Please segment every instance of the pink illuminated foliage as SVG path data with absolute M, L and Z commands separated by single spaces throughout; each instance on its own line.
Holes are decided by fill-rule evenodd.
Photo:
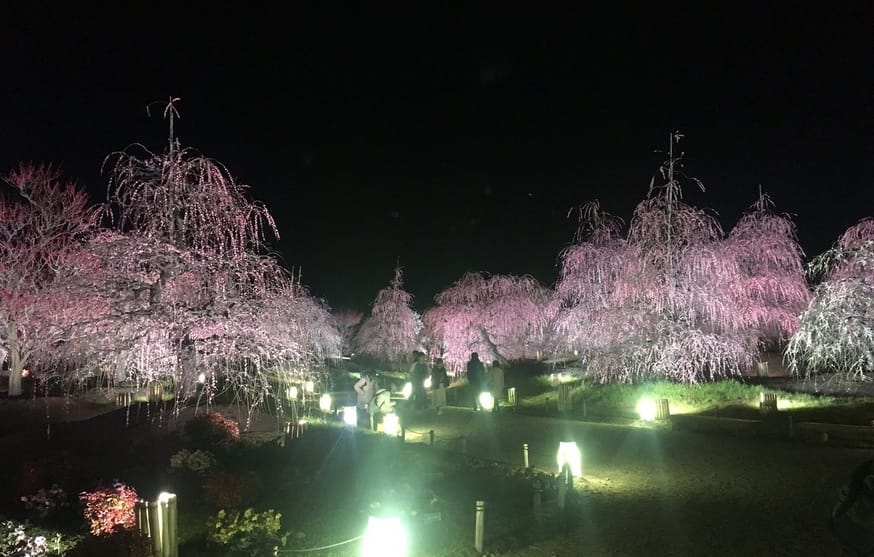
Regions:
M 808 376 L 822 372 L 835 373 L 856 380 L 869 379 L 874 369 L 874 218 L 868 217 L 848 229 L 831 249 L 815 258 L 811 263 L 809 271 L 813 277 L 822 280 L 815 289 L 813 298 L 801 317 L 799 330 L 790 338 L 785 351 L 785 357 L 793 374 Z
M 68 344 L 65 355 L 82 373 L 99 374 L 112 381 L 128 381 L 143 386 L 156 379 L 170 381 L 177 390 L 177 401 L 184 401 L 196 394 L 200 377 L 205 377 L 207 401 L 221 389 L 228 389 L 251 408 L 261 404 L 278 380 L 300 379 L 320 368 L 325 358 L 339 355 L 340 338 L 327 307 L 295 280 L 267 252 L 265 232 L 276 232 L 272 217 L 262 205 L 248 200 L 246 188 L 236 183 L 223 166 L 192 151 L 180 148 L 171 134 L 170 146 L 164 154 L 128 151 L 116 154 L 108 192 L 115 230 L 101 233 L 91 241 L 82 260 L 90 279 L 81 285 L 107 308 L 100 319 L 83 324 L 78 336 L 88 336 L 89 342 Z M 168 106 L 170 118 L 176 113 Z
M 734 227 L 726 241 L 730 253 L 734 253 L 742 273 L 741 279 L 736 283 L 734 296 L 738 310 L 749 321 L 748 326 L 757 329 L 760 341 L 764 347 L 772 348 L 781 346 L 798 328 L 800 315 L 809 303 L 810 293 L 805 276 L 803 262 L 803 253 L 798 243 L 794 224 L 788 215 L 772 213 L 773 204 L 768 195 L 760 192 L 758 200 Z
M 585 241 L 579 241 L 562 254 L 562 273 L 553 305 L 559 336 L 570 347 L 577 349 L 590 376 L 603 382 L 644 380 L 658 378 L 691 382 L 734 375 L 754 363 L 759 347 L 758 329 L 751 326 L 749 315 L 735 295 L 748 276 L 740 266 L 747 252 L 737 253 L 741 242 L 725 243 L 720 225 L 711 215 L 682 201 L 681 179 L 687 178 L 682 171 L 682 155 L 673 151 L 681 135 L 673 133 L 667 160 L 660 169 L 662 185 L 651 182 L 649 196 L 636 207 L 624 242 L 618 235 L 618 221 L 610 220 L 592 208 Z M 702 188 L 699 180 L 689 179 Z
M 406 361 L 414 350 L 420 349 L 419 336 L 422 326 L 421 319 L 411 306 L 413 298 L 403 287 L 403 271 L 399 266 L 394 269 L 394 277 L 388 286 L 379 291 L 372 305 L 370 314 L 361 324 L 355 338 L 355 346 L 357 352 L 394 364 Z
M 545 336 L 546 310 L 550 292 L 531 276 L 487 275 L 483 273 L 467 273 L 458 281 L 435 297 L 436 306 L 429 309 L 423 317 L 429 337 L 434 340 L 436 353 L 443 357 L 448 366 L 460 371 L 472 352 L 477 352 L 481 360 L 514 360 L 536 357 L 538 351 L 542 349 Z
M 22 371 L 27 365 L 39 370 L 41 364 L 54 350 L 54 345 L 63 340 L 62 331 L 64 323 L 85 318 L 96 309 L 84 300 L 71 295 L 67 283 L 74 276 L 75 258 L 79 245 L 93 233 L 99 219 L 100 209 L 90 205 L 86 195 L 73 184 L 62 181 L 58 172 L 49 166 L 24 164 L 4 177 L 10 193 L 0 197 L 0 316 L 0 350 L 9 360 L 9 396 L 20 396 Z

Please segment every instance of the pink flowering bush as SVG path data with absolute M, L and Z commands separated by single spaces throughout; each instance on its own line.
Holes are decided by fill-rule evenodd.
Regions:
M 229 418 L 218 412 L 211 411 L 203 415 L 193 417 L 186 423 L 185 431 L 195 446 L 204 447 L 218 446 L 223 448 L 227 448 L 239 442 L 240 432 L 239 424 L 234 420 Z
M 130 529 L 135 527 L 135 516 L 134 509 L 135 503 L 139 497 L 135 489 L 116 480 L 111 488 L 101 488 L 91 492 L 83 492 L 78 496 L 84 517 L 89 524 L 90 532 L 95 536 L 102 536 L 123 529 Z

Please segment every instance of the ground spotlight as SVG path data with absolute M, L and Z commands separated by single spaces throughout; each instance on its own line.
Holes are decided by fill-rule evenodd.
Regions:
M 495 405 L 495 401 L 493 396 L 490 392 L 486 391 L 479 394 L 479 403 L 482 409 L 486 411 L 492 411 Z
M 361 557 L 407 557 L 407 533 L 399 518 L 395 517 L 380 518 L 376 517 L 370 517 L 363 539 Z
M 560 474 L 563 470 L 565 465 L 569 465 L 572 476 L 577 477 L 582 477 L 581 451 L 578 447 L 576 442 L 560 442 L 557 457 L 558 470 Z

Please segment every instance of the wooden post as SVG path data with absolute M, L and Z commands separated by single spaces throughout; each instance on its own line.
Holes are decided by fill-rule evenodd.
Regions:
M 759 402 L 760 412 L 763 414 L 777 411 L 777 397 L 776 393 L 771 393 L 761 392 L 760 395 L 760 404 Z
M 571 388 L 572 384 L 566 383 L 562 383 L 558 385 L 558 413 L 566 413 L 572 411 Z
M 479 553 L 483 553 L 484 525 L 485 502 L 479 499 L 476 503 L 475 528 L 475 550 Z
M 522 447 L 523 447 L 523 458 L 524 468 L 529 468 L 529 448 L 527 443 L 524 443 Z
M 656 405 L 656 420 L 663 421 L 670 419 L 670 414 L 669 403 L 668 399 L 658 399 Z
M 542 523 L 542 489 L 539 481 L 534 483 L 533 505 L 534 509 L 534 518 L 537 523 Z
M 507 389 L 508 403 L 511 406 L 517 406 L 516 387 L 512 387 Z
M 429 430 L 429 443 L 432 447 L 434 444 L 435 438 L 435 434 L 434 430 Z

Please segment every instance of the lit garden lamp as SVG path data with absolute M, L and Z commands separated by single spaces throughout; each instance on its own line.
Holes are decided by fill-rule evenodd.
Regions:
M 315 391 L 315 384 L 314 382 L 310 380 L 311 381 L 306 381 L 305 386 L 305 392 L 309 394 L 313 394 Z
M 361 557 L 406 557 L 408 549 L 407 534 L 399 518 L 395 517 L 380 518 L 376 517 L 369 517 L 367 528 L 363 538 Z
M 642 398 L 637 405 L 637 411 L 641 420 L 644 421 L 654 421 L 657 414 L 657 407 L 655 401 L 649 398 Z
M 344 406 L 342 409 L 343 421 L 345 424 L 353 427 L 357 427 L 358 420 L 357 407 L 355 406 Z
M 389 413 L 383 416 L 383 432 L 389 436 L 396 437 L 400 429 L 399 418 L 395 413 Z
M 558 470 L 560 474 L 566 465 L 570 468 L 571 475 L 574 477 L 582 477 L 582 459 L 581 452 L 578 447 L 576 442 L 560 442 L 557 457 Z
M 481 408 L 486 411 L 490 411 L 494 410 L 495 405 L 495 401 L 493 396 L 490 392 L 486 391 L 479 394 L 478 398 L 479 402 Z
M 197 380 L 197 384 L 201 385 L 205 384 L 206 380 L 206 374 L 202 372 L 198 375 Z
M 404 385 L 401 392 L 404 398 L 407 399 L 411 396 L 413 388 L 411 382 L 408 382 L 404 384 Z
M 289 386 L 286 390 L 286 394 L 288 399 L 291 400 L 297 400 L 299 394 L 298 391 L 298 387 L 296 386 Z
M 333 405 L 332 399 L 330 394 L 326 393 L 320 397 L 319 402 L 319 407 L 322 412 L 327 414 L 331 413 Z
M 424 387 L 426 390 L 431 388 L 432 384 L 431 378 L 429 377 L 427 377 L 424 381 L 423 383 Z

